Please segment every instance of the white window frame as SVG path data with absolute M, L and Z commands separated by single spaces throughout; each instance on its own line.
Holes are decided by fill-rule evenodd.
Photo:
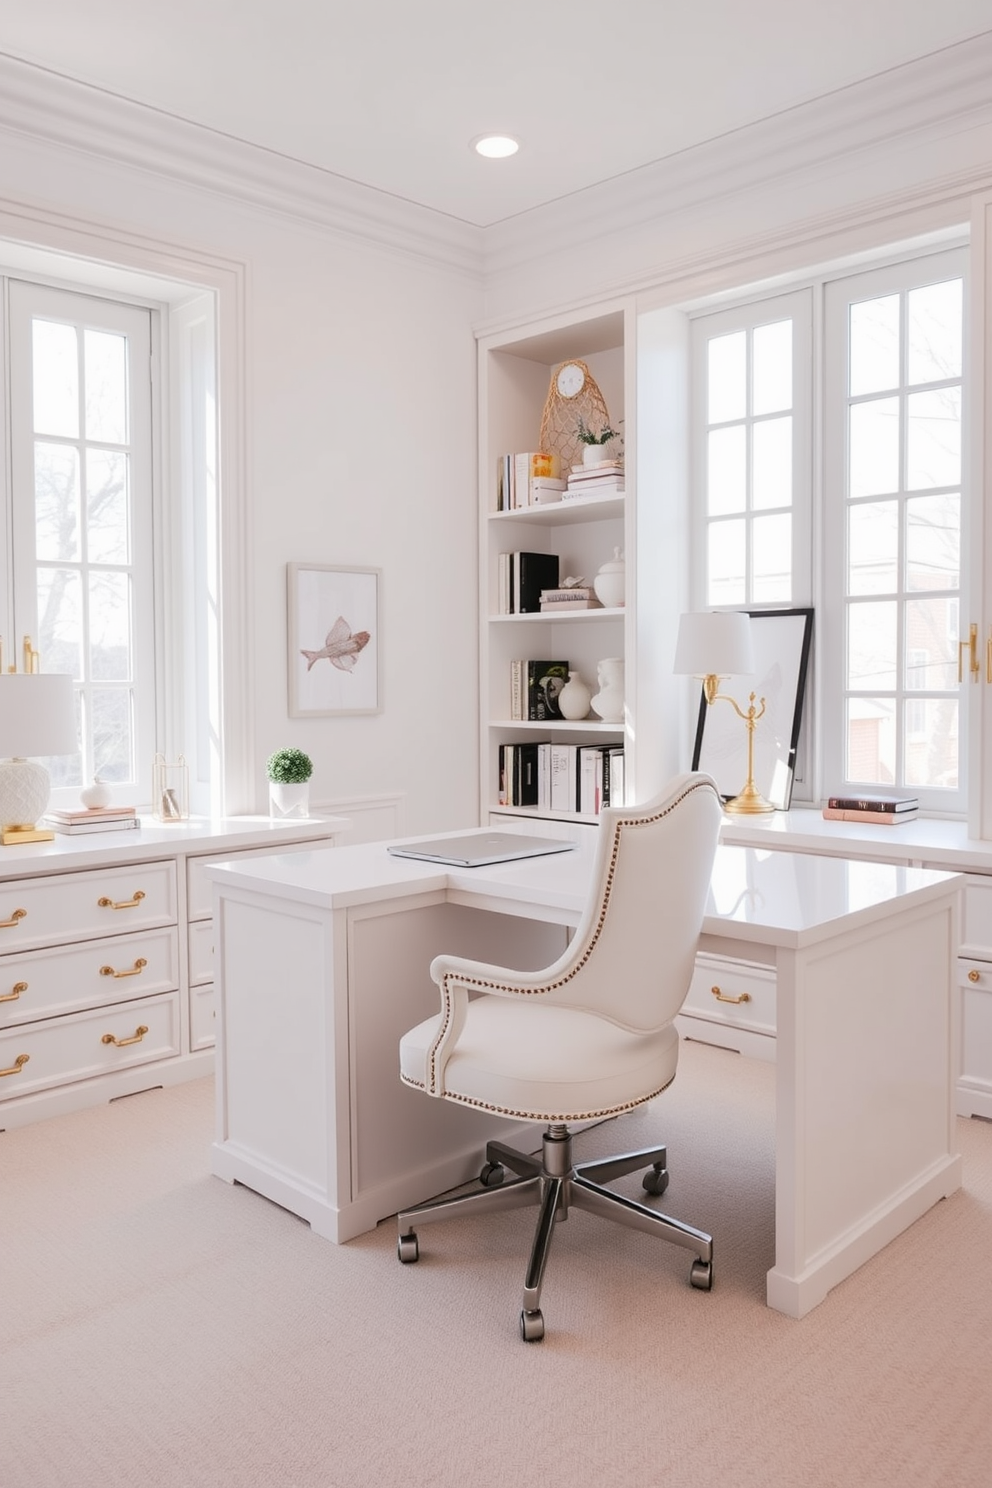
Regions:
M 844 727 L 846 607 L 845 603 L 846 503 L 839 495 L 846 492 L 847 444 L 847 410 L 848 304 L 952 278 L 962 277 L 964 293 L 963 321 L 967 326 L 968 254 L 962 247 L 922 253 L 824 281 L 823 487 L 821 525 L 820 631 L 824 635 L 819 664 L 824 705 L 818 740 L 822 774 L 830 789 L 846 789 Z M 949 816 L 966 816 L 968 796 L 968 688 L 958 687 L 958 788 L 933 790 L 912 787 L 923 809 Z M 970 504 L 964 450 L 968 437 L 965 429 L 962 439 L 960 591 L 948 597 L 948 604 L 967 614 L 969 572 L 966 560 Z M 900 676 L 896 706 L 903 707 L 913 691 Z M 963 362 L 964 418 L 968 405 L 968 359 L 965 351 Z

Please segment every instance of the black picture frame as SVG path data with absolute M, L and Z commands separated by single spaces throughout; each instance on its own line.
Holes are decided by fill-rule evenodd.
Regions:
M 814 610 L 810 607 L 781 610 L 749 610 L 755 667 L 753 675 L 722 678 L 718 693 L 731 698 L 746 712 L 751 691 L 765 700 L 765 712 L 756 727 L 754 737 L 754 777 L 757 790 L 780 811 L 790 807 L 812 644 Z M 732 707 L 719 701 L 708 705 L 701 688 L 692 766 L 713 776 L 725 801 L 739 794 L 747 779 L 747 728 Z

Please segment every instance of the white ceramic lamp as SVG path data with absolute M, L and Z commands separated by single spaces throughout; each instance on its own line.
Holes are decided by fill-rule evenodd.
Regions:
M 701 612 L 683 614 L 680 620 L 674 668 L 675 673 L 700 676 L 708 706 L 719 700 L 728 701 L 747 727 L 747 780 L 740 794 L 727 802 L 724 809 L 731 814 L 763 814 L 776 809 L 756 789 L 753 774 L 753 748 L 755 727 L 765 711 L 765 698 L 756 706 L 755 693 L 751 691 L 748 710 L 743 710 L 731 696 L 719 692 L 720 678 L 752 674 L 754 666 L 749 615 L 738 612 Z
M 47 808 L 52 786 L 47 769 L 34 757 L 77 753 L 79 746 L 76 723 L 72 676 L 63 674 L 1 673 L 0 678 L 0 840 L 4 845 L 53 839 L 53 832 L 35 826 Z

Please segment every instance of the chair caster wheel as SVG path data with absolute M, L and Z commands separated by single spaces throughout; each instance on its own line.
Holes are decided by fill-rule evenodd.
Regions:
M 520 1327 L 521 1337 L 524 1341 L 533 1342 L 542 1340 L 545 1335 L 544 1321 L 542 1312 L 538 1309 L 533 1311 L 522 1310 L 520 1316 Z
M 486 1162 L 479 1173 L 479 1181 L 483 1187 L 490 1188 L 499 1186 L 503 1183 L 505 1175 L 504 1167 L 498 1163 Z
M 712 1263 L 698 1259 L 693 1262 L 690 1272 L 690 1282 L 693 1288 L 708 1291 L 712 1289 Z
M 650 1194 L 657 1196 L 664 1194 L 669 1184 L 670 1175 L 666 1167 L 653 1166 L 644 1176 L 642 1182 L 642 1187 Z
M 400 1236 L 398 1240 L 397 1250 L 398 1258 L 401 1263 L 407 1264 L 416 1262 L 419 1258 L 419 1242 L 416 1233 L 410 1232 L 409 1234 Z

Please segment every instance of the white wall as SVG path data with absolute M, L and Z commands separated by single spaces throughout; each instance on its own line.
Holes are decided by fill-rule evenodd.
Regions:
M 300 192 L 301 216 L 283 210 L 276 181 L 268 207 L 96 152 L 81 129 L 85 150 L 19 133 L 0 118 L 0 236 L 224 286 L 222 301 L 222 410 L 243 405 L 245 426 L 227 447 L 222 474 L 245 494 L 245 531 L 233 534 L 245 583 L 246 676 L 229 679 L 245 706 L 227 719 L 235 752 L 246 755 L 249 790 L 235 808 L 267 810 L 263 760 L 276 747 L 298 745 L 314 757 L 313 801 L 397 796 L 396 829 L 413 832 L 472 824 L 477 818 L 475 350 L 471 327 L 481 310 L 480 280 L 450 251 L 448 265 L 421 249 L 422 219 L 411 211 L 408 248 L 399 206 L 380 220 L 371 214 L 374 243 L 354 232 L 354 211 L 341 213 L 344 232 L 335 227 L 332 193 L 322 202 L 320 173 L 311 173 Z M 292 721 L 287 716 L 285 563 L 294 560 L 382 568 L 382 714 Z M 118 122 L 122 152 L 143 120 L 125 107 Z M 73 110 L 82 96 L 70 87 L 64 95 Z M 148 145 L 149 163 L 165 159 Z

